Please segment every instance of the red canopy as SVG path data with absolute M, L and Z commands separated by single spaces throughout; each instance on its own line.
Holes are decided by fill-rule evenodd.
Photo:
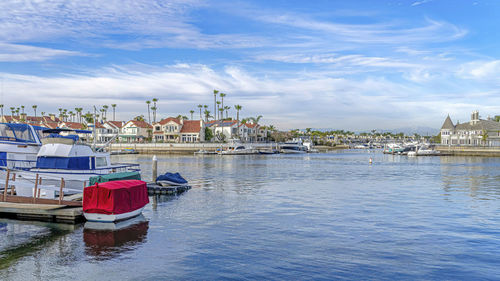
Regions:
M 83 211 L 87 213 L 115 214 L 120 214 L 130 212 L 138 209 L 149 203 L 147 188 L 146 182 L 138 180 L 123 180 L 119 181 L 113 181 L 102 183 L 98 183 L 92 186 L 86 187 L 84 190 L 83 205 Z

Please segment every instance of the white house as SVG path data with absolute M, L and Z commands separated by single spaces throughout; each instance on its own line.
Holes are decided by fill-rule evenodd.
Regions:
M 171 117 L 168 117 L 158 122 L 153 124 L 153 132 L 154 140 L 158 142 L 180 142 L 180 134 L 181 130 L 184 120 Z
M 441 145 L 453 145 L 476 146 L 500 146 L 500 122 L 495 121 L 490 119 L 486 120 L 480 119 L 478 110 L 471 113 L 471 120 L 466 123 L 457 123 L 455 126 L 448 115 L 441 128 Z
M 201 142 L 205 141 L 205 128 L 203 120 L 187 120 L 183 121 L 182 127 L 180 131 L 180 138 L 181 142 Z
M 131 142 L 143 141 L 151 136 L 152 131 L 153 127 L 149 124 L 144 121 L 130 120 L 122 127 L 121 132 L 119 137 L 120 141 Z

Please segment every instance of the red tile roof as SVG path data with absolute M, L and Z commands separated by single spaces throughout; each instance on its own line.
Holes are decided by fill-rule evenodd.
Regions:
M 49 129 L 54 129 L 58 128 L 58 123 L 56 122 L 45 122 L 41 125 L 44 127 L 51 128 Z
M 122 128 L 124 124 L 124 122 L 120 121 L 107 121 L 106 123 L 112 124 L 114 126 L 118 128 Z
M 69 129 L 78 130 L 86 129 L 86 128 L 83 124 L 75 122 L 64 122 L 60 124 L 62 125 L 61 126 L 69 128 Z
M 199 120 L 185 120 L 180 132 L 181 134 L 184 133 L 198 133 L 201 131 L 201 127 L 200 122 Z
M 152 126 L 146 122 L 144 121 L 131 120 L 128 122 L 132 122 L 136 127 L 141 128 L 152 128 Z
M 159 125 L 164 125 L 170 122 L 171 121 L 172 121 L 178 124 L 181 124 L 180 120 L 176 118 L 170 117 L 163 119 L 157 123 L 161 124 Z

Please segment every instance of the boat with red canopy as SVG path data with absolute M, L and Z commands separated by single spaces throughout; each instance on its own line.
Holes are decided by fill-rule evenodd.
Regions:
M 102 183 L 98 183 L 84 188 L 83 207 L 84 216 L 88 221 L 103 222 L 114 222 L 138 216 L 149 202 L 146 182 L 139 180 L 122 180 L 118 181 L 113 181 Z

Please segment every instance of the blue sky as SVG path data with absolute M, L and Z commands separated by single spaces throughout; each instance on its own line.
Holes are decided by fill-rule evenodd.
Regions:
M 117 103 L 117 119 L 129 119 L 147 111 L 145 101 L 154 97 L 159 98 L 159 117 L 186 115 L 199 104 L 206 104 L 213 108 L 213 88 L 226 93 L 225 104 L 243 106 L 242 117 L 263 115 L 262 122 L 282 129 L 315 127 L 357 130 L 386 129 L 413 126 L 439 127 L 448 113 L 454 120 L 467 121 L 472 110 L 479 110 L 483 118 L 500 114 L 500 65 L 499 30 L 500 1 L 421 0 L 403 1 L 201 1 L 195 0 L 157 1 L 96 0 L 78 1 L 23 1 L 5 0 L 0 2 L 0 101 L 6 108 L 38 105 L 38 112 L 56 112 L 58 108 L 84 107 L 88 111 L 94 106 Z

